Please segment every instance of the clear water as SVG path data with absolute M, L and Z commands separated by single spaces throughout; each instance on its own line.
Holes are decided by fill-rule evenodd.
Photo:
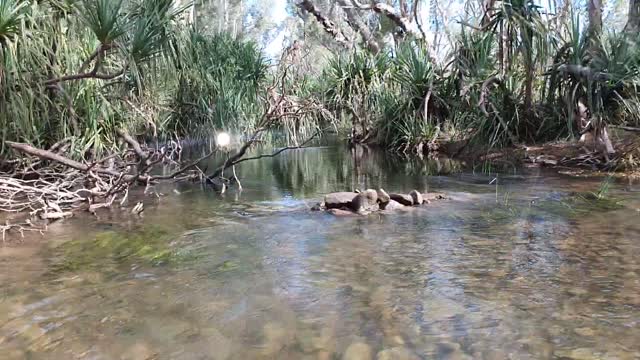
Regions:
M 0 245 L 0 359 L 561 359 L 640 359 L 640 185 L 616 182 L 602 201 L 589 194 L 598 190 L 602 179 L 572 179 L 531 169 L 500 173 L 498 187 L 489 184 L 495 175 L 455 171 L 460 167 L 449 161 L 402 161 L 377 152 L 353 152 L 333 146 L 289 152 L 278 158 L 246 164 L 239 170 L 245 190 L 242 194 L 228 193 L 223 197 L 191 185 L 160 189 L 166 195 L 157 200 L 147 199 L 143 218 L 127 216 L 120 211 L 103 211 L 98 218 L 83 215 L 51 226 L 46 235 Z M 327 192 L 381 186 L 390 191 L 426 190 L 447 192 L 452 199 L 408 212 L 343 219 L 307 210 Z

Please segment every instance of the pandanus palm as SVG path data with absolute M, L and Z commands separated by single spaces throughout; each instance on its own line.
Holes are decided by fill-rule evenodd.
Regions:
M 0 0 L 0 45 L 2 46 L 13 38 L 20 30 L 20 24 L 28 8 L 28 3 L 20 0 Z
M 597 128 L 603 128 L 602 122 L 604 117 L 610 122 L 633 120 L 637 123 L 640 104 L 636 99 L 637 89 L 640 84 L 640 48 L 638 47 L 637 34 L 623 33 L 619 34 L 611 33 L 601 38 L 592 39 L 590 32 L 580 32 L 580 23 L 578 15 L 573 14 L 567 38 L 554 56 L 554 63 L 549 73 L 547 102 L 551 105 L 567 106 L 568 128 L 573 129 L 573 111 L 578 101 L 582 101 L 590 110 L 593 125 Z M 598 43 L 598 50 L 594 51 L 593 43 Z M 616 118 L 612 115 L 617 113 L 622 116 Z M 615 111 L 620 109 L 625 110 L 621 113 Z
M 3 80 L 4 76 L 3 77 L 4 68 L 3 63 L 4 53 L 4 49 L 8 42 L 11 41 L 20 30 L 20 24 L 28 8 L 28 3 L 17 0 L 0 0 L 0 78 L 0 84 Z
M 536 121 L 539 117 L 534 107 L 535 70 L 545 65 L 549 47 L 554 41 L 548 33 L 546 23 L 541 15 L 540 8 L 533 0 L 504 0 L 487 2 L 489 7 L 479 29 L 479 34 L 491 35 L 480 40 L 491 41 L 491 37 L 497 38 L 497 48 L 495 52 L 497 68 L 487 63 L 486 69 L 495 69 L 493 74 L 485 77 L 479 97 L 480 108 L 483 109 L 488 121 L 496 126 L 496 133 L 507 135 L 510 142 L 522 141 L 534 137 L 534 133 L 540 126 Z M 486 54 L 485 49 L 491 50 L 491 46 L 477 46 L 481 44 L 472 43 L 468 48 L 481 50 L 484 58 L 492 58 L 494 54 Z M 498 85 L 500 90 L 497 94 L 491 94 L 489 90 L 493 85 Z M 471 67 L 475 64 L 466 66 L 458 61 L 454 61 L 456 66 Z M 501 105 L 493 104 L 492 100 L 497 98 Z M 467 88 L 472 84 L 461 84 Z M 484 71 L 473 70 L 475 74 Z M 519 114 L 523 109 L 525 116 Z M 457 75 L 464 75 L 463 71 Z
M 533 85 L 535 68 L 537 59 L 544 59 L 548 51 L 549 40 L 546 24 L 541 15 L 539 6 L 532 0 L 505 0 L 496 3 L 496 8 L 485 27 L 500 36 L 499 51 L 499 59 L 502 75 L 513 69 L 514 58 L 520 56 L 523 61 L 525 76 L 524 108 L 528 110 L 532 109 L 533 101 Z

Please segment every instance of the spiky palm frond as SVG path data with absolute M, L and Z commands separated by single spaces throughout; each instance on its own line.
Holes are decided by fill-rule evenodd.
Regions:
M 82 0 L 80 7 L 80 13 L 86 24 L 93 32 L 99 41 L 103 44 L 110 44 L 114 41 L 122 36 L 127 30 L 128 17 L 123 12 L 123 0 Z
M 186 7 L 173 8 L 173 0 L 143 0 L 134 10 L 131 15 L 131 20 L 132 34 L 130 37 L 130 46 L 129 50 L 131 58 L 137 63 L 146 61 L 161 52 L 168 41 L 171 31 L 170 26 L 172 22 Z
M 17 0 L 0 0 L 0 44 L 3 44 L 9 41 L 19 32 L 20 24 L 28 9 L 28 2 Z

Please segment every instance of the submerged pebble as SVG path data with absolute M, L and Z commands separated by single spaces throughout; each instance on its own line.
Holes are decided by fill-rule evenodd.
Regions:
M 291 335 L 283 325 L 279 323 L 272 322 L 265 325 L 263 329 L 264 342 L 262 346 L 262 354 L 266 356 L 272 356 L 277 354 L 288 345 L 291 339 Z
M 372 360 L 372 351 L 369 345 L 364 343 L 358 342 L 350 345 L 346 350 L 343 356 L 342 360 Z
M 418 360 L 419 358 L 411 353 L 409 350 L 403 347 L 394 347 L 396 348 L 387 349 L 380 351 L 377 355 L 376 359 L 379 360 Z

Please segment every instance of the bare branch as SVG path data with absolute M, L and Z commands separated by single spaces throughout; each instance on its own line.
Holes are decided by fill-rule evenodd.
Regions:
M 78 74 L 62 76 L 62 77 L 46 80 L 43 84 L 47 86 L 58 84 L 62 82 L 85 79 L 93 79 L 110 80 L 121 76 L 124 72 L 126 67 L 114 73 L 109 74 L 99 73 L 103 58 L 106 52 L 115 46 L 112 44 L 101 44 L 90 56 L 89 58 L 85 60 L 81 66 Z M 84 72 L 91 62 L 94 62 L 94 66 L 90 72 Z
M 95 72 L 84 73 L 64 76 L 59 78 L 51 79 L 44 82 L 44 85 L 51 85 L 56 83 L 76 80 L 87 79 L 92 79 L 111 80 L 116 78 L 124 74 L 124 68 L 114 73 L 108 74 L 102 74 Z
M 35 156 L 39 158 L 54 161 L 71 168 L 81 171 L 88 171 L 88 166 L 79 162 L 72 160 L 53 152 L 36 148 L 27 144 L 11 142 L 6 142 L 9 146 L 15 150 L 31 155 Z
M 310 0 L 303 0 L 298 6 L 309 13 L 312 14 L 323 27 L 325 31 L 331 35 L 336 41 L 342 45 L 347 48 L 351 48 L 350 42 L 347 36 L 338 28 L 336 24 L 327 17 L 320 12 L 316 7 Z
M 116 131 L 119 136 L 129 145 L 140 159 L 141 161 L 142 162 L 147 160 L 149 155 L 147 152 L 143 151 L 139 143 L 124 130 L 122 129 L 117 129 Z
M 414 0 L 413 9 L 412 13 L 413 13 L 414 20 L 419 30 L 421 35 L 425 42 L 427 38 L 421 23 L 419 19 L 418 12 L 419 3 L 421 3 L 417 0 Z
M 320 135 L 321 131 L 319 130 L 310 137 L 304 141 L 304 142 L 297 146 L 288 146 L 280 149 L 270 154 L 263 154 L 252 157 L 242 158 L 232 162 L 227 162 L 227 168 L 231 167 L 243 162 L 247 161 L 256 160 L 264 158 L 272 158 L 277 156 L 284 152 L 289 150 L 300 149 L 307 147 L 307 145 L 319 135 Z
M 371 10 L 379 14 L 386 16 L 406 33 L 414 36 L 417 38 L 421 38 L 422 34 L 417 32 L 413 29 L 411 19 L 404 16 L 390 5 L 380 2 L 369 5 L 361 4 L 357 0 L 353 0 L 354 5 L 358 8 L 362 10 Z

